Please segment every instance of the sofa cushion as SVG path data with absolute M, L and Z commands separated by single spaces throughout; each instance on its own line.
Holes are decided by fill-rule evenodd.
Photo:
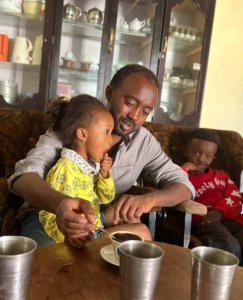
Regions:
M 25 157 L 28 151 L 35 146 L 35 144 L 40 134 L 44 132 L 46 127 L 44 120 L 44 114 L 40 112 L 36 111 L 23 111 L 15 109 L 7 108 L 0 110 L 0 117 L 1 121 L 0 128 L 0 172 L 1 176 L 7 178 L 13 173 L 15 164 L 17 161 Z

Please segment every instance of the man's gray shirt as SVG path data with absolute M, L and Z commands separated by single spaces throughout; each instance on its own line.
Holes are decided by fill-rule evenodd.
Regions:
M 160 143 L 155 138 L 148 130 L 142 127 L 135 132 L 124 138 L 120 144 L 117 152 L 113 160 L 113 164 L 111 168 L 111 174 L 115 184 L 116 192 L 116 200 L 122 194 L 129 190 L 142 172 L 144 178 L 154 183 L 157 188 L 162 188 L 171 184 L 177 183 L 181 183 L 187 186 L 191 192 L 193 198 L 195 195 L 195 191 L 193 186 L 190 182 L 186 173 L 177 165 L 172 162 L 165 153 L 161 147 Z M 35 148 L 29 151 L 26 158 L 17 162 L 15 168 L 15 172 L 8 180 L 10 190 L 14 180 L 19 176 L 28 172 L 34 172 L 44 179 L 47 173 L 57 160 L 60 155 L 62 144 L 55 132 L 47 131 L 44 135 L 40 136 Z

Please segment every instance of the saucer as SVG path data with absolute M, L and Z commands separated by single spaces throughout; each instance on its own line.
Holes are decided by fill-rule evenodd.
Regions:
M 115 255 L 113 247 L 113 245 L 111 244 L 105 246 L 100 249 L 100 254 L 103 259 L 109 263 L 114 265 L 119 266 L 120 264 L 119 260 L 118 259 Z

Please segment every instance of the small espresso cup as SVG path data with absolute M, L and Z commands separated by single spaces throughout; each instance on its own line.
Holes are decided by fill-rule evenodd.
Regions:
M 115 255 L 119 258 L 119 249 L 120 243 L 130 240 L 133 240 L 144 241 L 144 238 L 138 234 L 130 231 L 117 231 L 112 233 L 111 234 L 111 239 Z

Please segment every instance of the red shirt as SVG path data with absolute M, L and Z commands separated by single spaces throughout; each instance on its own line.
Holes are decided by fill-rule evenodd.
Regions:
M 215 209 L 220 210 L 223 214 L 221 219 L 226 219 L 235 221 L 243 224 L 243 214 L 241 214 L 242 208 L 242 198 L 238 189 L 234 182 L 230 178 L 224 171 L 220 170 L 209 169 L 208 172 L 201 174 L 193 175 L 189 173 L 188 175 L 190 180 L 195 188 L 196 194 L 194 201 L 207 205 L 208 211 Z M 192 222 L 198 221 L 202 217 L 197 215 L 192 215 Z

